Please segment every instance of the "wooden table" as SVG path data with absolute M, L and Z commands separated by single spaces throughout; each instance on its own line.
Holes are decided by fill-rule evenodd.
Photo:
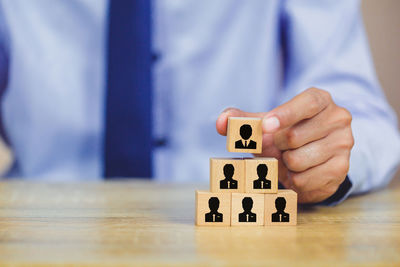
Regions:
M 396 179 L 387 189 L 367 195 L 354 197 L 335 208 L 324 207 L 301 209 L 298 218 L 298 226 L 292 227 L 194 227 L 194 189 L 206 189 L 206 186 L 159 184 L 138 181 L 98 183 L 55 184 L 16 182 L 0 182 L 0 265 L 45 265 L 66 264 L 93 265 L 125 265 L 170 266 L 187 265 L 206 266 L 206 264 L 243 266 L 248 265 L 297 265 L 317 266 L 326 265 L 366 265 L 389 264 L 400 266 L 400 179 Z

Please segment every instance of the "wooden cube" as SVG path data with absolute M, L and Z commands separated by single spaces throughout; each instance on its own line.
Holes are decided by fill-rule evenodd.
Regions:
M 242 225 L 245 226 L 264 225 L 264 194 L 234 193 L 232 193 L 232 198 L 231 203 L 232 201 L 231 216 L 231 225 L 234 226 Z
M 253 158 L 249 159 L 245 159 L 245 192 L 250 193 L 276 193 L 278 190 L 278 160 L 274 158 Z
M 203 191 L 196 191 L 196 210 L 195 219 L 196 225 L 203 226 L 230 226 L 231 206 L 231 193 L 214 193 Z
M 210 158 L 210 192 L 244 192 L 245 184 L 245 179 L 244 181 L 245 173 L 245 163 L 243 159 L 219 158 Z
M 230 117 L 228 118 L 227 135 L 227 149 L 229 152 L 252 153 L 262 153 L 262 122 L 261 118 Z
M 292 190 L 285 189 L 283 190 L 278 190 L 277 194 L 264 194 L 265 200 L 265 225 L 297 225 L 297 193 Z

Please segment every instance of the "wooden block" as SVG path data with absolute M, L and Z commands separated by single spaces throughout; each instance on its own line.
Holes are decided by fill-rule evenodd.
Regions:
M 210 158 L 210 192 L 244 192 L 245 186 L 245 163 L 243 159 L 221 158 Z
M 250 193 L 276 193 L 278 190 L 278 160 L 274 158 L 253 158 L 249 159 L 245 159 L 245 192 Z
M 228 119 L 227 136 L 227 149 L 229 152 L 252 153 L 262 153 L 262 122 L 261 118 L 229 117 Z
M 278 190 L 277 194 L 265 194 L 265 225 L 297 225 L 297 193 L 292 190 L 283 189 L 285 190 Z
M 196 191 L 196 213 L 195 219 L 196 225 L 203 226 L 230 226 L 231 206 L 231 193 L 215 193 L 203 191 Z
M 232 201 L 231 216 L 231 226 L 246 225 L 250 226 L 253 225 L 264 225 L 264 194 L 234 193 L 232 193 L 232 198 L 231 203 Z

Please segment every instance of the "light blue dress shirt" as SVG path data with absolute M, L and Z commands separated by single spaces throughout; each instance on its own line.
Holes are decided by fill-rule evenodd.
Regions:
M 400 140 L 394 113 L 386 101 L 375 74 L 359 10 L 359 1 L 348 0 L 282 1 L 251 0 L 245 1 L 221 0 L 154 0 L 154 50 L 161 55 L 154 69 L 154 107 L 155 138 L 168 139 L 168 145 L 155 149 L 155 173 L 158 180 L 192 181 L 209 179 L 209 157 L 238 157 L 225 151 L 225 137 L 219 136 L 215 129 L 216 118 L 225 107 L 232 106 L 251 112 L 268 111 L 309 87 L 314 86 L 330 91 L 337 104 L 350 110 L 353 116 L 353 132 L 356 142 L 352 152 L 349 176 L 353 186 L 350 193 L 359 193 L 388 184 L 400 159 Z M 105 52 L 108 1 L 104 0 L 57 1 L 43 0 L 0 0 L 0 15 L 3 20 L 1 38 L 9 49 L 10 65 L 1 60 L 0 69 L 9 69 L 9 81 L 2 108 L 6 131 L 15 152 L 17 162 L 11 176 L 20 176 L 29 179 L 68 180 L 90 180 L 101 179 L 104 124 L 105 73 L 106 69 Z

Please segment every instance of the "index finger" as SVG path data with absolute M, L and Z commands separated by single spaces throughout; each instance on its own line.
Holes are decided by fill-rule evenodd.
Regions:
M 274 133 L 281 129 L 285 129 L 286 128 L 292 126 L 301 121 L 307 119 L 311 118 L 322 111 L 329 105 L 331 97 L 329 93 L 325 91 L 318 89 L 314 88 L 310 88 L 291 99 L 291 100 L 272 110 L 266 114 L 263 120 L 263 131 L 266 133 Z

